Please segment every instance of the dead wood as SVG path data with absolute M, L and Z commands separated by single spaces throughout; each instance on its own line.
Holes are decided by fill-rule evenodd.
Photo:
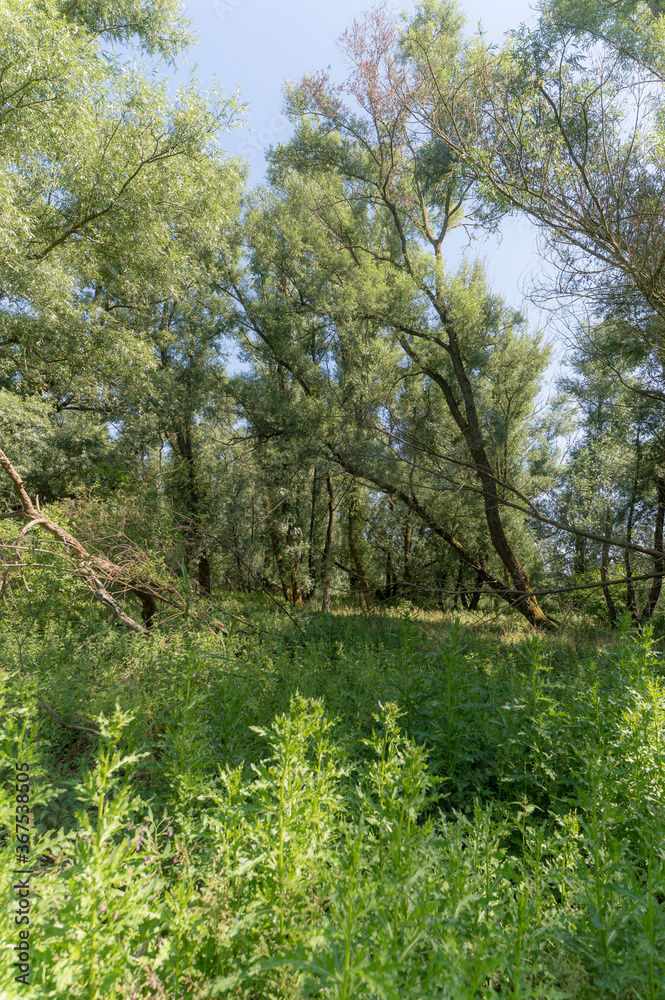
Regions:
M 27 519 L 28 523 L 21 528 L 15 547 L 16 562 L 21 565 L 21 546 L 31 528 L 40 527 L 61 543 L 66 554 L 74 565 L 75 574 L 124 627 L 143 635 L 148 635 L 156 609 L 156 599 L 184 610 L 184 602 L 177 602 L 163 593 L 163 589 L 153 583 L 137 580 L 133 573 L 103 557 L 91 554 L 78 539 L 52 519 L 36 508 L 31 499 L 19 474 L 5 453 L 0 448 L 0 465 L 11 482 L 15 493 L 21 505 L 21 509 L 0 514 L 0 518 L 17 517 Z M 131 618 L 106 588 L 105 583 L 119 585 L 135 594 L 141 601 L 144 621 L 143 625 Z

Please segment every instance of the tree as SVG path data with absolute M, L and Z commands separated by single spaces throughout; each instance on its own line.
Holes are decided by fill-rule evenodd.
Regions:
M 170 101 L 164 83 L 149 78 L 142 70 L 123 64 L 109 45 L 134 43 L 139 51 L 171 59 L 192 40 L 173 0 L 125 0 L 119 5 L 12 2 L 2 25 L 0 149 L 3 209 L 0 236 L 0 383 L 15 401 L 3 411 L 11 416 L 0 428 L 5 435 L 23 424 L 19 411 L 38 411 L 45 424 L 71 432 L 42 434 L 38 447 L 15 457 L 17 469 L 50 500 L 81 476 L 75 460 L 63 475 L 44 465 L 56 446 L 65 460 L 68 442 L 80 442 L 83 430 L 99 452 L 111 457 L 116 476 L 132 440 L 143 450 L 166 437 L 181 460 L 180 499 L 191 528 L 186 535 L 189 558 L 197 560 L 199 583 L 210 590 L 210 566 L 201 533 L 204 503 L 194 430 L 210 388 L 211 369 L 218 363 L 219 301 L 214 294 L 214 271 L 221 242 L 235 213 L 243 177 L 239 164 L 224 159 L 216 141 L 237 120 L 238 102 L 188 86 Z M 110 446 L 108 421 L 116 421 L 116 441 Z M 7 449 L 21 442 L 15 434 Z
M 543 4 L 543 15 L 537 29 L 520 28 L 498 53 L 478 42 L 468 44 L 464 55 L 453 68 L 445 58 L 450 4 L 422 3 L 404 35 L 403 48 L 418 81 L 418 116 L 424 127 L 432 129 L 449 156 L 459 162 L 498 215 L 513 211 L 525 212 L 539 227 L 560 269 L 559 293 L 590 296 L 595 306 L 616 298 L 617 289 L 661 316 L 665 303 L 663 226 L 662 89 L 658 82 L 665 67 L 660 25 L 645 4 L 603 2 L 591 5 L 571 0 Z
M 559 505 L 565 517 L 580 524 L 600 525 L 607 536 L 620 536 L 626 543 L 620 556 L 625 578 L 625 605 L 635 621 L 649 620 L 661 593 L 663 563 L 662 556 L 657 554 L 648 559 L 627 547 L 635 540 L 662 550 L 665 488 L 661 459 L 663 452 L 663 405 L 633 392 L 609 373 L 590 348 L 592 342 L 613 336 L 611 332 L 601 326 L 586 332 L 584 349 L 579 350 L 568 360 L 570 375 L 560 380 L 560 386 L 581 410 L 580 437 L 571 450 L 570 460 L 562 472 Z M 574 539 L 573 569 L 580 577 L 598 568 L 604 586 L 609 578 L 612 545 L 608 542 L 589 543 L 579 536 L 563 537 L 557 532 L 558 544 L 569 550 Z M 603 589 L 610 621 L 613 625 L 618 615 L 616 601 L 605 585 Z M 647 593 L 639 601 L 639 589 L 634 577 L 647 576 L 650 569 L 654 578 L 646 583 Z
M 464 269 L 456 280 L 445 273 L 443 250 L 445 235 L 460 222 L 468 184 L 452 162 L 443 178 L 435 173 L 443 147 L 431 133 L 424 135 L 404 102 L 407 80 L 399 58 L 397 28 L 384 13 L 375 13 L 365 22 L 355 24 L 342 43 L 353 68 L 343 88 L 335 88 L 325 75 L 307 78 L 289 95 L 290 112 L 298 128 L 293 141 L 273 152 L 271 170 L 274 201 L 254 231 L 254 254 L 264 272 L 272 267 L 273 281 L 282 284 L 282 322 L 258 334 L 257 349 L 271 352 L 299 383 L 308 402 L 322 398 L 326 382 L 347 416 L 353 415 L 354 439 L 332 420 L 325 422 L 329 454 L 353 476 L 362 478 L 411 508 L 500 594 L 536 625 L 548 627 L 553 623 L 536 600 L 502 514 L 501 479 L 496 472 L 492 435 L 478 400 L 482 381 L 487 374 L 493 343 L 520 321 L 489 294 L 479 269 Z M 465 454 L 460 464 L 471 471 L 476 485 L 462 484 L 480 497 L 487 536 L 507 580 L 502 582 L 435 518 L 409 486 L 385 475 L 385 462 L 401 461 L 400 446 L 386 431 L 386 399 L 376 388 L 411 377 L 424 381 L 443 400 L 447 421 Z M 547 356 L 531 342 L 522 366 L 518 359 L 512 376 L 532 388 L 538 379 L 526 370 L 537 356 L 541 372 Z M 265 307 L 258 296 L 241 290 L 239 280 L 228 278 L 248 317 Z M 451 58 L 458 45 L 459 25 L 451 15 L 449 31 Z M 370 441 L 383 438 L 381 446 L 374 459 L 367 453 Z
M 243 460 L 246 467 L 251 463 L 263 530 L 270 554 L 269 563 L 277 574 L 284 599 L 300 607 L 320 585 L 329 598 L 332 573 L 332 545 L 337 506 L 329 470 L 300 412 L 302 390 L 281 364 L 268 357 L 261 358 L 254 356 L 250 375 L 236 376 L 229 384 L 229 391 L 235 398 L 242 421 L 246 452 Z M 260 329 L 258 316 L 252 312 L 254 325 Z M 263 319 L 269 319 L 270 311 L 266 310 Z M 327 496 L 323 495 L 323 479 Z
M 12 3 L 2 24 L 1 109 L 0 129 L 2 210 L 0 241 L 0 365 L 6 384 L 28 394 L 49 394 L 58 406 L 99 406 L 121 379 L 135 381 L 137 367 L 150 360 L 140 323 L 124 323 L 123 308 L 135 311 L 144 289 L 173 278 L 182 262 L 197 213 L 201 214 L 213 168 L 222 184 L 234 173 L 234 165 L 222 165 L 215 137 L 234 122 L 238 106 L 214 93 L 208 97 L 189 86 L 170 102 L 164 83 L 151 81 L 139 70 L 122 65 L 107 43 L 135 41 L 137 48 L 171 57 L 189 41 L 186 25 L 171 0 L 131 0 L 121 5 L 98 4 Z
M 494 226 L 509 212 L 523 212 L 540 228 L 546 252 L 558 269 L 558 282 L 545 291 L 586 307 L 588 316 L 577 339 L 577 348 L 593 348 L 593 356 L 631 391 L 656 403 L 663 401 L 665 266 L 662 139 L 664 58 L 662 5 L 607 0 L 591 5 L 573 0 L 555 0 L 542 4 L 539 26 L 513 32 L 501 51 L 487 46 L 481 37 L 459 45 L 451 58 L 451 23 L 460 23 L 453 3 L 428 0 L 418 5 L 400 37 L 402 75 L 396 75 L 403 114 L 412 116 L 432 142 L 431 174 L 441 185 L 454 169 L 466 184 L 468 212 L 477 221 Z M 583 538 L 648 554 L 662 567 L 658 544 L 641 546 L 608 532 L 606 518 L 593 527 L 571 522 L 559 511 L 515 497 L 540 523 Z M 605 336 L 586 339 L 583 330 L 603 326 Z

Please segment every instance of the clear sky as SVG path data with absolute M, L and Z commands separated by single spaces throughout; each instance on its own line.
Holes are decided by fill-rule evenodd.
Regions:
M 347 26 L 371 4 L 371 0 L 279 0 L 190 0 L 185 6 L 186 14 L 193 22 L 200 38 L 199 46 L 187 54 L 178 76 L 185 77 L 192 66 L 198 62 L 196 75 L 205 90 L 213 75 L 227 93 L 239 87 L 244 101 L 249 102 L 249 128 L 238 129 L 232 136 L 224 137 L 223 145 L 231 153 L 241 155 L 250 162 L 252 183 L 260 182 L 264 175 L 264 151 L 269 146 L 287 138 L 290 126 L 281 113 L 284 79 L 298 80 L 304 73 L 331 66 L 343 69 L 343 58 L 335 43 Z M 530 274 L 541 267 L 531 226 L 525 220 L 508 220 L 503 228 L 503 239 L 498 246 L 496 239 L 474 246 L 473 252 L 485 260 L 492 286 L 517 308 L 527 307 L 532 324 L 541 325 L 544 319 L 535 308 L 523 302 L 523 292 L 528 289 Z M 489 41 L 501 42 L 505 31 L 533 18 L 532 0 L 461 0 L 469 33 L 474 33 L 480 21 Z M 449 248 L 449 265 L 455 270 L 463 249 L 460 239 Z M 411 2 L 401 3 L 397 0 L 396 8 L 414 6 Z

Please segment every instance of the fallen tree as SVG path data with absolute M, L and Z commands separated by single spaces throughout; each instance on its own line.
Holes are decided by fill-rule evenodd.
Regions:
M 20 530 L 14 549 L 17 565 L 22 563 L 21 548 L 29 531 L 37 527 L 41 528 L 57 540 L 72 563 L 75 575 L 81 580 L 99 602 L 109 610 L 121 625 L 143 635 L 149 634 L 157 608 L 156 602 L 161 601 L 185 611 L 185 603 L 177 592 L 165 594 L 162 586 L 153 582 L 138 580 L 128 567 L 124 568 L 102 556 L 91 554 L 78 539 L 47 515 L 33 503 L 19 474 L 5 453 L 0 448 L 0 465 L 12 484 L 13 490 L 20 504 L 20 508 L 0 513 L 0 519 L 23 519 L 27 521 Z M 143 625 L 130 617 L 108 589 L 108 585 L 119 586 L 135 595 L 141 601 Z

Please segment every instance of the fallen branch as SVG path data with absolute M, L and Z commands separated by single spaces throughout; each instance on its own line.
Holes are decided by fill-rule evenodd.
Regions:
M 73 723 L 70 723 L 61 718 L 43 699 L 39 694 L 36 694 L 36 698 L 46 711 L 48 711 L 55 720 L 62 726 L 69 729 L 85 732 L 98 737 L 101 735 L 99 730 L 94 729 Z
M 85 584 L 99 602 L 111 611 L 114 616 L 122 625 L 139 634 L 147 635 L 150 630 L 130 617 L 105 587 L 100 577 L 127 586 L 143 600 L 161 597 L 151 586 L 133 585 L 122 568 L 101 557 L 92 556 L 77 539 L 54 521 L 35 508 L 20 476 L 5 453 L 0 448 L 0 465 L 11 482 L 15 493 L 21 505 L 21 510 L 8 512 L 4 516 L 14 517 L 23 516 L 30 522 L 21 529 L 15 548 L 17 557 L 20 562 L 20 548 L 31 527 L 40 526 L 60 542 L 69 558 L 74 562 L 76 574 Z

